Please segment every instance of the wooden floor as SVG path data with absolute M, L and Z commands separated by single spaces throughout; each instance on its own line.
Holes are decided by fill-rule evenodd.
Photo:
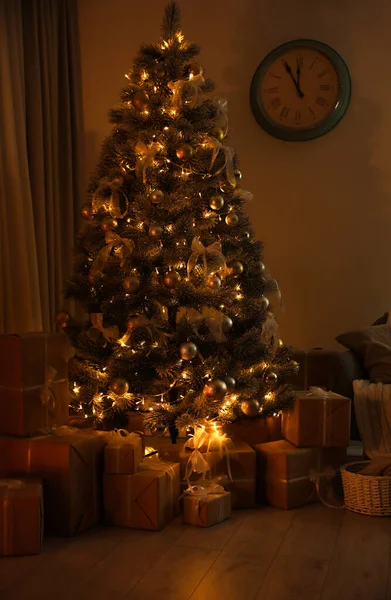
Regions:
M 112 528 L 102 528 L 69 540 L 47 540 L 41 556 L 0 559 L 0 596 L 1 600 L 252 600 L 391 600 L 391 585 L 389 581 L 391 538 L 391 519 L 365 517 L 342 510 L 327 509 L 320 504 L 314 504 L 294 511 L 286 512 L 271 508 L 233 512 L 232 519 L 209 529 L 194 528 L 182 524 L 180 517 L 160 533 Z

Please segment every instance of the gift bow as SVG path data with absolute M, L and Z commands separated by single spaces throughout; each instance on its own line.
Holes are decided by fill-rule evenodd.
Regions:
M 330 395 L 331 394 L 327 391 L 319 387 L 311 386 L 310 385 L 308 395 L 314 395 L 319 397 L 323 399 L 327 399 Z
M 137 178 L 142 179 L 143 183 L 146 184 L 146 173 L 147 169 L 153 165 L 154 160 L 157 153 L 161 148 L 160 143 L 154 142 L 148 146 L 142 142 L 138 142 L 135 147 L 135 152 L 139 155 L 136 162 L 135 172 Z
M 222 97 L 216 99 L 217 117 L 217 123 L 219 126 L 220 124 L 225 136 L 228 130 L 228 103 L 226 98 Z
M 143 437 L 141 432 L 129 432 L 123 429 L 114 429 L 108 433 L 108 443 L 111 444 L 120 445 L 129 443 L 133 444 Z
M 192 94 L 190 99 L 187 104 L 191 109 L 197 106 L 201 103 L 202 93 L 202 87 L 205 83 L 204 77 L 200 74 L 194 76 L 188 80 L 178 80 L 169 82 L 168 86 L 173 93 L 171 102 L 174 109 L 179 111 L 182 104 L 182 94 L 185 89 L 190 89 Z
M 112 231 L 108 231 L 105 235 L 105 241 L 106 245 L 99 251 L 91 268 L 90 273 L 91 277 L 93 277 L 99 273 L 103 273 L 103 270 L 112 250 L 116 246 L 120 246 L 124 250 L 124 254 L 119 266 L 123 267 L 124 262 L 124 258 L 132 254 L 135 247 L 135 245 L 133 241 L 127 238 L 121 238 L 119 235 Z
M 201 243 L 199 235 L 192 240 L 191 251 L 192 251 L 187 264 L 187 272 L 189 277 L 196 264 L 199 256 L 202 256 L 204 267 L 204 274 L 208 275 L 208 260 L 207 255 L 209 255 L 213 262 L 211 268 L 216 269 L 220 267 L 226 267 L 226 260 L 222 252 L 222 247 L 220 242 L 216 242 L 206 247 Z
M 158 337 L 161 343 L 165 345 L 167 342 L 167 338 L 171 337 L 171 335 L 161 330 L 167 325 L 162 319 L 160 315 L 155 315 L 149 319 L 144 315 L 139 315 L 134 321 L 134 328 L 142 327 L 146 328 L 151 339 L 153 342 L 154 336 Z M 129 340 L 131 335 L 131 331 L 127 331 L 121 338 L 121 342 L 126 344 Z
M 194 435 L 185 442 L 184 447 L 192 450 L 186 465 L 186 479 L 190 487 L 189 478 L 193 472 L 200 474 L 207 472 L 210 468 L 210 466 L 201 453 L 200 448 L 209 440 L 209 435 L 203 427 L 196 427 L 194 431 Z
M 92 202 L 92 207 L 94 212 L 98 212 L 102 208 L 110 213 L 113 218 L 122 218 L 127 214 L 128 206 L 128 200 L 125 194 L 123 194 L 126 199 L 125 203 L 125 207 L 123 211 L 121 211 L 120 200 L 120 194 L 119 189 L 123 184 L 123 177 L 117 177 L 111 180 L 107 177 L 103 177 L 100 181 L 98 187 L 95 192 Z M 104 191 L 109 188 L 111 192 L 110 198 L 105 198 Z
M 217 343 L 221 343 L 227 340 L 223 332 L 222 327 L 222 322 L 225 316 L 224 314 L 219 311 L 206 307 L 202 307 L 200 312 L 193 308 L 188 309 L 186 312 L 186 317 L 189 322 L 194 325 L 198 335 L 198 330 L 204 322 Z
M 212 481 L 211 484 L 207 486 L 202 486 L 198 484 L 194 485 L 189 484 L 187 489 L 184 492 L 184 493 L 200 499 L 206 498 L 208 496 L 214 494 L 221 494 L 225 492 L 225 489 L 220 485 Z
M 92 327 L 102 333 L 103 337 L 109 342 L 110 342 L 119 338 L 119 331 L 118 326 L 103 327 L 103 313 L 91 313 L 90 316 Z
M 226 172 L 226 178 L 233 188 L 236 187 L 236 180 L 234 172 L 234 166 L 233 162 L 234 150 L 230 147 L 225 145 L 215 138 L 211 136 L 208 143 L 212 150 L 212 154 L 210 166 L 208 171 L 211 171 L 215 162 L 220 151 L 223 151 L 224 155 L 224 162 L 221 168 L 213 174 L 215 175 L 221 173 L 225 168 Z

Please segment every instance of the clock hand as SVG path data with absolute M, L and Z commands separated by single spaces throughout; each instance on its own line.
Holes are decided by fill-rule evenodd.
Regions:
M 292 73 L 292 70 L 289 64 L 284 60 L 282 61 L 285 69 L 292 79 L 293 82 L 296 88 L 299 97 L 304 97 L 304 95 L 301 90 L 300 87 L 299 83 L 296 81 Z

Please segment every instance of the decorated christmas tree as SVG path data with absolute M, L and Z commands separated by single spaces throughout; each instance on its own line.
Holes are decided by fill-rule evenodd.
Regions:
M 277 325 L 269 305 L 268 295 L 279 290 L 275 281 L 269 278 L 262 259 L 262 244 L 256 240 L 243 206 L 252 196 L 242 187 L 237 155 L 228 142 L 227 101 L 214 95 L 214 85 L 195 58 L 200 48 L 186 40 L 180 28 L 178 5 L 172 1 L 165 10 L 161 40 L 155 45 L 142 46 L 128 75 L 120 103 L 109 111 L 113 129 L 103 146 L 100 161 L 88 189 L 88 200 L 82 208 L 84 224 L 77 238 L 74 272 L 67 286 L 67 295 L 80 303 L 89 317 L 82 326 L 61 310 L 55 319 L 70 337 L 76 355 L 70 362 L 74 412 L 99 423 L 124 424 L 130 411 L 143 411 L 146 425 L 156 436 L 168 430 L 174 441 L 180 429 L 208 422 L 231 422 L 243 417 L 270 416 L 289 406 L 294 394 L 285 379 L 298 367 L 290 358 L 290 349 L 279 339 Z

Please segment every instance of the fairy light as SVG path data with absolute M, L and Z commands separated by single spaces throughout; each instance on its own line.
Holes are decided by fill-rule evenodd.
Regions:
M 75 381 L 74 384 L 73 391 L 76 395 L 79 394 L 80 390 L 80 386 L 77 385 Z
M 182 32 L 180 31 L 179 30 L 176 34 L 176 39 L 177 37 L 178 42 L 180 42 L 180 43 L 184 41 L 184 36 Z
M 264 396 L 265 400 L 269 401 L 273 400 L 274 396 L 273 392 L 269 392 Z
M 148 77 L 148 74 L 146 70 L 143 70 L 141 74 L 141 78 L 144 82 Z
M 137 224 L 137 228 L 141 230 L 144 228 L 144 224 L 145 223 L 141 222 Z
M 236 295 L 236 299 L 238 300 L 242 300 L 244 296 L 242 295 L 244 294 L 239 293 L 237 294 Z
M 173 224 L 170 224 L 166 226 L 166 230 L 171 233 L 173 230 Z
M 157 91 L 157 86 L 154 86 L 153 89 L 156 94 Z

